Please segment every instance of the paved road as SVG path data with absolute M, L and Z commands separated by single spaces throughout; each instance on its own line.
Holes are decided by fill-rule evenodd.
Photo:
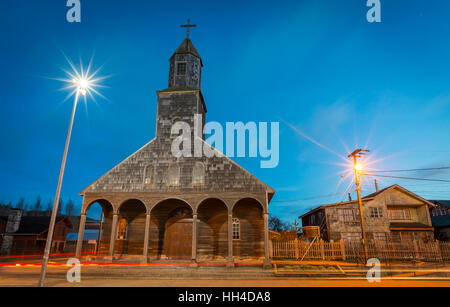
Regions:
M 362 279 L 322 279 L 300 278 L 274 278 L 274 277 L 262 279 L 234 279 L 230 280 L 210 279 L 189 279 L 191 278 L 171 280 L 167 279 L 151 280 L 141 278 L 137 280 L 130 278 L 124 279 L 119 277 L 89 276 L 83 275 L 81 283 L 70 283 L 65 280 L 64 276 L 57 276 L 51 275 L 46 278 L 46 286 L 73 287 L 98 287 L 102 286 L 109 287 L 123 286 L 136 287 L 223 287 L 330 287 L 432 287 L 450 287 L 450 279 L 443 279 L 439 280 L 431 279 L 383 279 L 378 283 L 370 283 L 366 280 Z M 13 270 L 4 271 L 0 272 L 0 287 L 31 286 L 36 286 L 39 278 L 39 272 L 33 269 L 27 268 L 16 268 Z
M 379 283 L 369 283 L 364 280 L 323 280 L 301 279 L 252 280 L 136 280 L 114 280 L 94 279 L 84 280 L 80 283 L 70 283 L 60 280 L 56 280 L 49 278 L 46 283 L 47 286 L 72 287 L 121 287 L 125 286 L 132 287 L 224 287 L 450 287 L 450 281 L 445 280 L 441 281 L 433 280 L 383 280 Z M 2 278 L 0 281 L 0 286 L 37 286 L 37 279 L 23 278 Z

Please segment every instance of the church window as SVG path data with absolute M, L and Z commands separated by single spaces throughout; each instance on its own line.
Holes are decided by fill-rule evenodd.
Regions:
M 239 240 L 240 238 L 240 222 L 238 218 L 233 218 L 232 221 L 232 234 L 233 240 Z
M 180 184 L 180 167 L 177 165 L 172 165 L 169 167 L 168 176 L 168 184 L 172 186 L 176 186 Z
M 203 163 L 197 162 L 199 163 L 196 163 L 193 169 L 193 184 L 196 185 L 201 185 L 205 183 L 205 169 Z
M 177 65 L 177 73 L 175 73 L 179 76 L 187 75 L 186 74 L 186 62 L 178 62 Z
M 120 219 L 118 224 L 117 239 L 120 240 L 126 240 L 127 238 L 127 233 L 128 227 L 127 222 L 125 218 L 121 218 L 123 219 Z
M 153 167 L 151 166 L 147 166 L 145 169 L 144 180 L 144 184 L 149 185 L 152 183 Z

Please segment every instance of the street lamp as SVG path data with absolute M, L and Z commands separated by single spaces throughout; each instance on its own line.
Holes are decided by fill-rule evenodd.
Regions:
M 366 237 L 363 209 L 361 195 L 360 178 L 362 169 L 362 165 L 357 161 L 357 158 L 360 158 L 370 151 L 365 149 L 357 149 L 347 156 L 353 159 L 353 166 L 355 173 L 355 181 L 358 200 L 361 226 L 362 240 L 361 240 L 363 249 L 365 264 L 368 259 L 368 253 Z
M 71 136 L 75 113 L 80 95 L 86 97 L 87 93 L 92 97 L 92 92 L 99 93 L 93 88 L 99 84 L 96 84 L 101 78 L 93 79 L 98 70 L 91 75 L 89 75 L 90 65 L 85 73 L 81 66 L 81 73 L 78 72 L 70 61 L 69 62 L 75 72 L 67 74 L 73 79 L 69 80 L 63 79 L 63 81 L 69 82 L 70 85 L 66 88 L 72 88 L 73 90 L 72 94 L 75 95 L 69 127 L 66 139 L 65 147 L 61 166 L 59 176 L 50 222 L 45 248 L 44 253 L 40 277 L 39 286 L 43 286 L 52 243 L 53 234 L 58 210 L 60 194 L 68 150 Z

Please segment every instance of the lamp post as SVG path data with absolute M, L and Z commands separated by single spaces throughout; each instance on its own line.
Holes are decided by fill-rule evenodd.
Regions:
M 358 163 L 357 158 L 364 155 L 370 150 L 357 149 L 351 153 L 348 157 L 353 158 L 353 162 L 354 166 L 353 166 L 355 173 L 355 181 L 359 207 L 360 217 L 361 226 L 362 240 L 361 239 L 364 255 L 365 264 L 368 259 L 368 252 L 367 245 L 365 228 L 364 219 L 363 209 L 361 196 L 360 179 L 360 173 L 362 169 L 361 165 Z
M 89 78 L 82 75 L 72 80 L 73 87 L 75 87 L 75 95 L 69 127 L 66 139 L 65 147 L 61 166 L 59 176 L 55 197 L 50 222 L 43 258 L 39 283 L 39 287 L 43 287 L 50 252 L 52 245 L 52 241 L 55 224 L 58 210 L 60 194 L 64 173 L 66 162 L 67 155 L 70 142 L 75 113 L 79 98 L 80 95 L 85 96 L 88 92 L 91 85 L 90 78 Z

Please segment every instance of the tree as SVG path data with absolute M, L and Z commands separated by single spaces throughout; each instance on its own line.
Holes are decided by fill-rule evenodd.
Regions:
M 21 210 L 25 208 L 24 197 L 23 197 L 21 198 L 20 198 L 19 202 L 18 202 L 16 207 L 18 208 L 16 209 L 21 209 Z
M 268 223 L 269 223 L 269 229 L 275 231 L 279 232 L 282 231 L 289 231 L 289 225 L 279 219 L 278 217 L 270 215 Z
M 61 197 L 59 200 L 59 203 L 57 211 L 57 217 L 59 214 L 60 216 L 63 211 L 64 205 L 64 203 Z
M 38 195 L 36 201 L 35 205 L 34 206 L 33 210 L 38 211 L 42 210 L 41 209 L 41 199 L 40 195 Z
M 67 217 L 68 216 L 72 216 L 72 215 L 74 211 L 75 207 L 74 203 L 72 199 L 70 199 L 67 203 L 65 208 L 66 212 Z
M 50 198 L 48 203 L 46 212 L 48 216 L 50 216 L 52 211 L 52 202 Z

